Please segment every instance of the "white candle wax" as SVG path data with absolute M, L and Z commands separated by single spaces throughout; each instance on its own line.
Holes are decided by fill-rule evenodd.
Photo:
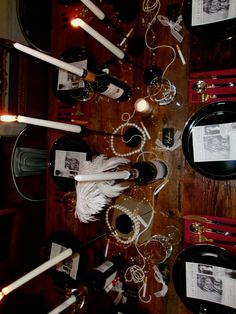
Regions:
M 44 127 L 66 131 L 78 133 L 80 133 L 82 129 L 81 126 L 77 125 L 68 124 L 60 122 L 53 121 L 40 119 L 36 118 L 27 117 L 19 115 L 17 118 L 16 118 L 19 123 L 23 123 L 35 125 L 39 126 Z
M 79 174 L 74 177 L 76 181 L 80 182 L 93 181 L 103 181 L 121 179 L 129 179 L 130 175 L 130 172 L 126 170 L 122 171 L 110 172 L 97 173 L 91 174 Z
M 138 98 L 140 99 L 137 99 L 134 105 L 136 111 L 140 113 L 144 113 L 146 114 L 151 112 L 152 111 L 152 107 L 150 105 L 147 101 L 147 100 L 143 98 Z
M 110 51 L 116 56 L 120 59 L 123 59 L 125 56 L 124 52 L 117 47 L 112 43 L 100 34 L 86 23 L 81 19 L 78 19 L 78 25 L 99 42 L 106 48 Z
M 56 58 L 50 56 L 46 54 L 40 52 L 36 50 L 23 45 L 18 43 L 14 43 L 13 45 L 16 49 L 21 51 L 27 54 L 37 58 L 41 60 L 49 63 L 60 68 L 65 70 L 69 72 L 77 75 L 81 77 L 84 73 L 84 69 L 81 69 L 67 63 Z
M 14 282 L 7 286 L 2 289 L 2 293 L 5 295 L 9 294 L 11 292 L 17 288 L 21 286 L 32 279 L 45 271 L 55 265 L 72 255 L 73 251 L 69 248 L 53 258 L 44 263 L 30 272 L 25 275 Z
M 186 63 L 186 62 L 182 52 L 178 44 L 176 44 L 176 48 L 182 63 L 184 66 Z
M 100 20 L 103 20 L 105 18 L 105 14 L 94 4 L 89 0 L 81 0 L 81 1 L 84 5 L 88 7 L 88 9 L 94 13 Z
M 56 314 L 60 313 L 71 305 L 76 302 L 76 298 L 73 294 L 71 297 L 64 302 L 62 303 L 54 309 L 47 314 Z

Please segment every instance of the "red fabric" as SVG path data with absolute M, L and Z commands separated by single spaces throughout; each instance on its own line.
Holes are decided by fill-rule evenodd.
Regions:
M 225 101 L 227 100 L 236 101 L 236 86 L 217 87 L 208 88 L 202 93 L 198 93 L 192 89 L 192 85 L 197 81 L 201 80 L 205 82 L 210 85 L 214 84 L 227 83 L 231 82 L 236 84 L 236 69 L 228 69 L 222 70 L 205 72 L 191 73 L 188 83 L 188 100 L 189 104 L 200 103 L 198 104 L 206 103 L 206 104 L 219 101 Z M 216 97 L 212 98 L 210 97 L 208 100 L 202 101 L 202 94 L 206 95 L 206 94 L 211 96 L 216 94 Z M 224 96 L 227 94 L 233 94 L 230 96 Z M 233 77 L 226 77 L 228 76 L 235 76 Z
M 214 221 L 217 223 L 205 222 L 201 221 L 201 222 L 196 219 L 188 220 L 190 219 L 185 219 L 184 222 L 184 242 L 187 244 L 191 244 L 198 243 L 200 242 L 195 242 L 193 238 L 191 237 L 195 234 L 194 233 L 190 231 L 190 227 L 191 223 L 196 222 L 201 223 L 205 228 L 213 230 L 222 230 L 220 231 L 235 233 L 235 236 L 222 234 L 213 231 L 211 232 L 205 232 L 201 234 L 210 239 L 231 242 L 233 242 L 235 245 L 229 243 L 229 245 L 225 244 L 226 243 L 208 242 L 202 242 L 200 243 L 213 244 L 222 247 L 232 252 L 236 252 L 236 223 L 236 219 L 220 217 L 213 216 L 197 215 L 200 217 L 204 217 L 208 219 L 209 220 Z M 234 224 L 234 226 L 219 225 L 217 222 L 222 222 L 232 224 Z

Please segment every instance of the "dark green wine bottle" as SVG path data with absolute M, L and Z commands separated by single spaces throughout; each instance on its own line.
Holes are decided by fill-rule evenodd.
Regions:
M 143 161 L 137 162 L 132 165 L 132 169 L 134 169 L 138 172 L 135 179 L 136 183 L 141 185 L 143 184 L 147 184 L 155 181 L 156 180 L 161 179 L 165 177 L 167 173 L 167 168 L 163 161 L 157 160 L 154 160 L 150 161 Z
M 85 101 L 90 99 L 94 95 L 91 93 L 92 89 L 90 83 L 77 75 L 58 68 L 56 68 L 54 73 L 53 82 L 53 88 L 55 96 L 62 102 L 69 105 L 77 103 L 80 101 Z M 93 72 L 95 71 L 95 64 L 92 55 L 83 47 L 78 46 L 74 46 L 62 53 L 59 59 L 70 64 L 83 69 Z
M 91 85 L 95 92 L 99 93 L 110 98 L 123 102 L 128 101 L 132 95 L 132 91 L 128 84 L 114 77 L 103 71 L 102 71 L 97 74 L 96 75 L 95 81 L 91 82 Z

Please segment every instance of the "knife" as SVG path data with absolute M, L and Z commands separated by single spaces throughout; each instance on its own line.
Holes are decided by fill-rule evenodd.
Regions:
M 231 223 L 218 221 L 213 219 L 211 220 L 207 218 L 202 216 L 192 215 L 187 215 L 183 216 L 183 218 L 189 220 L 193 220 L 201 222 L 211 223 L 219 225 L 231 227 L 236 228 L 236 223 Z

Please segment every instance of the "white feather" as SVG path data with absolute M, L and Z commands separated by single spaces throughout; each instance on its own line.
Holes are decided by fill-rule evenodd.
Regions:
M 105 206 L 109 204 L 111 198 L 119 196 L 123 191 L 129 187 L 119 184 L 115 184 L 115 181 L 101 181 L 99 182 L 77 182 L 76 189 L 76 202 L 75 217 L 81 221 L 86 223 L 96 220 L 95 215 L 102 211 Z M 92 161 L 85 161 L 81 163 L 79 173 L 82 174 L 88 174 L 105 172 L 106 171 L 117 168 L 120 164 L 128 164 L 130 160 L 120 157 L 113 157 L 108 159 L 105 155 L 99 155 Z
M 123 191 L 129 187 L 130 186 L 123 186 L 120 184 L 114 184 L 114 181 L 102 181 L 104 182 L 99 182 L 97 183 L 98 187 L 101 192 L 102 193 L 106 196 L 111 198 L 119 196 Z
M 130 160 L 125 158 L 119 157 L 112 157 L 108 159 L 105 155 L 99 155 L 92 161 L 85 161 L 81 162 L 79 172 L 80 174 L 84 174 L 99 173 L 107 171 L 113 169 L 117 168 L 119 165 L 123 164 L 127 164 L 131 161 Z

